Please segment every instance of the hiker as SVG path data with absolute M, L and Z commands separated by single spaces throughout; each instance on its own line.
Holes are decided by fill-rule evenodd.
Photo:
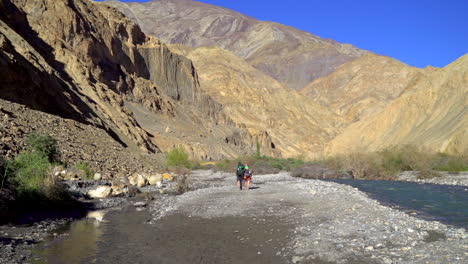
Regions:
M 243 181 L 244 171 L 244 167 L 241 162 L 238 162 L 236 173 L 237 179 L 237 186 L 242 190 Z
M 250 185 L 252 177 L 252 171 L 250 170 L 248 165 L 246 164 L 244 167 L 244 179 L 246 182 L 246 189 L 248 190 L 250 189 Z

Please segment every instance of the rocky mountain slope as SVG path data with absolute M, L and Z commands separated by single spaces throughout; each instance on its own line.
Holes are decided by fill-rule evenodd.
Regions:
M 405 90 L 410 88 L 426 76 L 426 71 L 418 68 L 408 66 L 403 63 L 389 57 L 372 54 L 368 54 L 357 59 L 342 65 L 334 72 L 324 77 L 317 79 L 300 91 L 308 96 L 316 102 L 343 117 L 350 122 L 354 122 L 368 117 L 381 110 L 390 102 L 401 95 Z
M 59 0 L 24 1 L 6 0 L 0 3 L 0 77 L 2 81 L 0 88 L 0 98 L 24 105 L 29 108 L 52 114 L 104 130 L 112 138 L 124 147 L 136 147 L 148 153 L 166 151 L 180 144 L 186 147 L 194 157 L 206 159 L 238 155 L 255 147 L 255 139 L 248 137 L 239 139 L 236 145 L 225 140 L 241 133 L 248 134 L 244 129 L 229 125 L 218 124 L 220 119 L 229 120 L 222 112 L 222 106 L 200 90 L 197 73 L 189 59 L 171 52 L 160 40 L 145 35 L 136 24 L 111 7 L 85 0 L 73 1 Z M 157 136 L 142 128 L 141 113 L 151 114 L 155 121 Z M 183 125 L 186 130 L 171 128 L 171 124 Z M 192 138 L 185 138 L 184 133 L 190 134 Z
M 334 154 L 360 150 L 375 150 L 391 145 L 409 143 L 423 145 L 432 150 L 459 153 L 467 149 L 466 118 L 467 56 L 443 69 L 416 69 L 387 57 L 371 54 L 323 39 L 282 25 L 259 21 L 225 9 L 186 0 L 153 1 L 146 4 L 98 3 L 87 0 L 2 0 L 0 4 L 0 97 L 5 118 L 2 122 L 0 153 L 11 157 L 21 149 L 21 140 L 27 132 L 37 130 L 49 131 L 58 137 L 70 161 L 103 162 L 95 153 L 110 157 L 103 169 L 111 171 L 126 171 L 130 165 L 117 159 L 119 155 L 129 156 L 130 162 L 142 158 L 136 167 L 153 166 L 161 162 L 152 154 L 168 151 L 181 144 L 195 159 L 216 160 L 254 153 L 258 142 L 264 155 L 314 158 L 323 154 Z M 189 27 L 181 39 L 192 46 L 215 44 L 221 47 L 190 47 L 178 44 L 167 45 L 143 32 L 137 24 L 107 4 L 116 5 L 146 27 L 153 25 L 156 29 L 173 33 L 162 36 L 172 42 L 178 42 L 176 27 Z M 159 24 L 144 23 L 134 10 L 148 7 L 161 16 L 147 15 L 148 19 L 162 19 Z M 262 60 L 292 72 L 277 75 L 265 70 Z M 320 69 L 329 69 L 310 78 L 309 63 L 318 63 Z M 293 77 L 303 84 L 290 84 L 283 78 L 293 72 L 308 78 Z M 92 146 L 77 152 L 73 150 L 81 144 Z M 288 87 L 301 87 L 307 85 L 300 93 Z M 41 120 L 57 119 L 64 120 L 47 122 L 41 127 Z M 106 147 L 114 152 L 105 153 L 97 150 Z M 67 145 L 67 136 L 75 143 Z M 268 68 L 280 73 L 281 68 Z M 333 64 L 324 65 L 322 59 Z
M 156 36 L 165 42 L 181 44 L 193 47 L 208 46 L 218 46 L 230 51 L 242 58 L 264 73 L 291 88 L 296 89 L 302 88 L 318 77 L 327 75 L 332 72 L 340 65 L 346 62 L 351 61 L 368 52 L 347 44 L 341 44 L 329 39 L 324 39 L 307 32 L 277 23 L 260 21 L 253 18 L 228 9 L 190 0 L 156 0 L 143 3 L 132 2 L 106 1 L 105 3 L 117 8 L 140 25 L 145 33 Z
M 302 156 L 310 158 L 315 157 L 323 148 L 325 143 L 335 136 L 344 122 L 342 118 L 297 92 L 284 87 L 281 83 L 264 74 L 239 57 L 219 47 L 202 47 L 194 49 L 179 45 L 172 45 L 171 49 L 184 55 L 192 60 L 199 73 L 200 85 L 210 96 L 223 105 L 224 111 L 238 127 L 244 127 L 262 143 L 262 152 L 287 157 L 293 157 Z
M 327 148 L 327 153 L 332 154 L 345 153 L 353 151 L 371 151 L 398 144 L 414 144 L 432 151 L 437 151 L 455 154 L 468 154 L 468 115 L 467 111 L 468 79 L 468 54 L 442 69 L 430 69 L 426 71 L 427 77 L 422 78 L 413 84 L 407 86 L 406 90 L 397 98 L 376 114 L 352 124 L 331 142 Z

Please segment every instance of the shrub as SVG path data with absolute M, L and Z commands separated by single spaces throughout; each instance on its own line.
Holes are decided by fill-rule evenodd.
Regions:
M 60 154 L 58 148 L 57 141 L 52 137 L 48 134 L 34 133 L 29 134 L 26 138 L 26 142 L 27 148 L 30 152 L 34 152 L 47 157 L 50 162 L 54 162 L 59 160 L 59 156 Z
M 436 170 L 441 171 L 450 171 L 455 172 L 464 171 L 468 171 L 468 161 L 466 157 L 464 156 L 453 156 L 445 154 L 439 153 L 437 155 L 436 161 L 433 168 Z
M 227 172 L 234 172 L 238 162 L 240 162 L 243 164 L 249 164 L 249 165 L 255 174 L 273 174 L 277 173 L 281 171 L 290 171 L 295 168 L 300 167 L 307 163 L 301 159 L 295 158 L 291 158 L 285 159 L 281 158 L 277 158 L 266 156 L 259 156 L 256 155 L 252 156 L 248 156 L 240 157 L 236 159 L 232 160 L 224 160 L 217 162 L 214 169 Z
M 21 196 L 37 196 L 41 194 L 43 190 L 44 186 L 44 182 L 48 174 L 49 168 L 52 166 L 47 157 L 37 152 L 30 152 L 28 153 L 22 153 L 18 155 L 12 163 L 12 167 L 14 171 L 14 180 L 17 186 L 17 190 Z
M 88 163 L 82 162 L 80 162 L 75 165 L 75 166 L 77 169 L 82 170 L 85 174 L 85 178 L 88 179 L 93 179 L 94 175 L 94 170 L 90 167 Z
M 50 200 L 48 201 L 62 200 L 70 197 L 60 182 L 51 174 L 51 169 L 59 159 L 59 152 L 56 140 L 47 134 L 32 133 L 26 137 L 26 151 L 21 152 L 15 159 L 7 162 L 4 172 L 7 176 L 8 180 L 12 183 L 20 199 L 28 201 L 33 201 Z
M 353 177 L 350 174 L 337 171 L 326 166 L 319 164 L 309 164 L 293 169 L 291 174 L 293 177 L 297 177 L 309 179 L 349 179 Z
M 353 153 L 345 155 L 340 155 L 317 162 L 336 169 L 344 171 L 352 171 L 354 177 L 360 179 L 378 179 L 389 180 L 396 179 L 400 172 L 409 170 L 420 171 L 418 178 L 432 178 L 440 175 L 433 170 L 459 171 L 468 170 L 468 164 L 465 156 L 452 156 L 445 154 L 440 154 L 432 153 L 427 150 L 410 145 L 405 145 L 388 148 L 378 152 L 364 153 Z
M 189 160 L 189 156 L 183 148 L 179 147 L 172 150 L 168 153 L 166 162 L 167 166 L 172 167 L 180 167 L 191 168 L 192 166 L 191 162 Z

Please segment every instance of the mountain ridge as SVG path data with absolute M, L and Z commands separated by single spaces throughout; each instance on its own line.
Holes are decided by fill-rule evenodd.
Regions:
M 341 44 L 335 41 L 321 38 L 308 32 L 274 22 L 261 21 L 232 10 L 195 1 L 188 1 L 166 0 L 164 1 L 152 1 L 144 3 L 125 3 L 117 1 L 105 1 L 104 3 L 115 7 L 139 23 L 144 31 L 150 35 L 154 35 L 168 43 L 175 44 L 182 44 L 194 47 L 215 45 L 224 48 L 245 59 L 253 66 L 282 83 L 293 89 L 300 89 L 315 79 L 326 75 L 343 63 L 354 59 L 369 52 L 357 48 L 349 44 Z

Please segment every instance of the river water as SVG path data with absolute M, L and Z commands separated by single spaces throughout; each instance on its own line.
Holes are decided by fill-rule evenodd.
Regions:
M 366 193 L 372 198 L 377 200 L 386 205 L 409 213 L 427 220 L 435 220 L 458 227 L 468 228 L 468 187 L 464 186 L 439 185 L 435 184 L 425 184 L 412 182 L 394 181 L 355 180 L 330 180 L 333 182 L 350 185 Z

